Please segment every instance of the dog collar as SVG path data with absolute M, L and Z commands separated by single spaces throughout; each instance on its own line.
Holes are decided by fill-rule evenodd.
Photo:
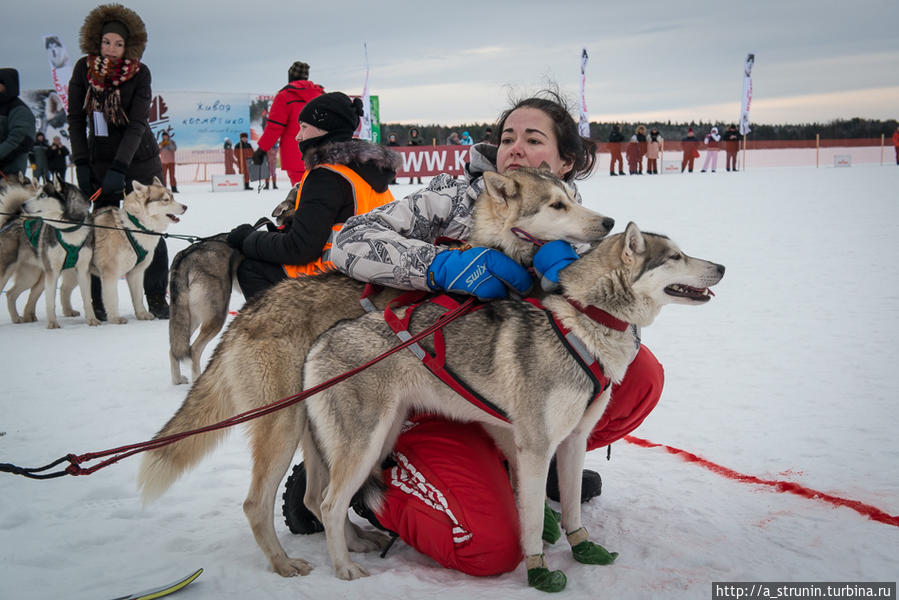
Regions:
M 595 306 L 591 305 L 585 307 L 571 298 L 565 297 L 569 304 L 590 319 L 617 331 L 626 331 L 630 326 L 630 324 L 613 316 L 609 313 Z

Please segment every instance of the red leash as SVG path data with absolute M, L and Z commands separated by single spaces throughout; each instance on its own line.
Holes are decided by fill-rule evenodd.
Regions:
M 227 428 L 263 416 L 297 403 L 352 376 L 374 364 L 436 332 L 449 322 L 467 312 L 477 299 L 471 297 L 454 309 L 443 314 L 431 325 L 419 333 L 368 362 L 300 393 L 261 407 L 244 412 L 214 424 L 205 427 L 135 444 L 123 446 L 99 452 L 93 452 L 79 455 L 69 454 L 43 467 L 33 468 L 25 468 L 6 463 L 0 464 L 0 471 L 20 475 L 34 479 L 48 479 L 68 475 L 87 475 L 138 453 L 160 448 L 193 435 Z M 93 467 L 83 467 L 82 463 L 96 460 L 105 457 L 111 457 Z M 48 473 L 44 472 L 66 461 L 70 463 L 65 469 Z

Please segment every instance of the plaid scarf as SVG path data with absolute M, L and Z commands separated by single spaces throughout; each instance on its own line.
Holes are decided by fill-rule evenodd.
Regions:
M 87 59 L 89 88 L 85 98 L 84 109 L 89 112 L 102 111 L 107 121 L 113 125 L 120 126 L 128 123 L 128 118 L 122 105 L 119 86 L 134 77 L 140 71 L 140 62 L 136 60 L 103 58 L 97 55 L 89 55 Z

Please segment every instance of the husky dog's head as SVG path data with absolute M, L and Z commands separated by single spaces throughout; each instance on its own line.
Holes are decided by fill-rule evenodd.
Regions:
M 686 255 L 673 241 L 662 235 L 641 232 L 632 221 L 623 233 L 609 236 L 589 252 L 561 272 L 560 281 L 565 294 L 585 306 L 592 305 L 603 309 L 619 319 L 642 326 L 650 325 L 663 305 L 673 303 L 694 305 L 706 303 L 713 294 L 708 288 L 718 283 L 724 275 L 725 266 Z
M 133 191 L 126 196 L 123 202 L 123 209 L 139 220 L 142 225 L 153 231 L 162 232 L 172 223 L 176 223 L 180 221 L 177 215 L 183 215 L 188 207 L 175 201 L 172 192 L 155 176 L 153 182 L 149 185 L 144 185 L 137 181 L 133 182 Z
M 65 227 L 67 223 L 53 223 L 54 220 L 69 222 L 75 224 L 83 222 L 88 216 L 90 211 L 90 202 L 87 197 L 77 186 L 64 182 L 57 176 L 50 182 L 36 188 L 36 193 L 24 204 L 23 211 L 28 217 L 37 217 L 48 220 L 52 226 L 59 228 Z
M 503 175 L 491 171 L 484 174 L 485 189 L 479 197 L 475 207 L 470 244 L 498 248 L 524 266 L 530 266 L 536 247 L 533 243 L 521 239 L 512 229 L 517 228 L 540 240 L 564 240 L 572 243 L 595 242 L 608 235 L 614 224 L 614 220 L 584 207 L 577 202 L 575 192 L 571 186 L 554 176 L 545 163 L 539 168 L 518 169 Z

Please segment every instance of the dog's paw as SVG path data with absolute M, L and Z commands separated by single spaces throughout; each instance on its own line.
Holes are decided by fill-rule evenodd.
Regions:
M 127 318 L 123 317 L 115 317 L 109 316 L 109 322 L 116 324 L 125 324 L 128 322 Z
M 369 573 L 361 566 L 353 562 L 349 562 L 335 567 L 335 575 L 340 579 L 348 581 L 369 576 Z
M 47 329 L 59 329 L 61 328 L 58 322 L 56 321 L 48 321 L 47 325 Z
M 16 324 L 20 324 L 24 322 L 25 322 L 21 316 L 11 316 L 11 319 L 12 323 Z
M 619 555 L 619 552 L 610 552 L 600 545 L 586 540 L 572 547 L 572 553 L 575 560 L 584 564 L 607 565 L 612 564 Z
M 155 317 L 152 313 L 148 312 L 143 312 L 145 313 L 138 313 L 136 316 L 138 320 L 153 320 L 156 318 Z
M 93 318 L 88 318 L 87 321 L 88 326 L 94 327 L 95 326 L 99 326 L 101 323 L 101 321 L 95 317 Z
M 352 552 L 373 552 L 382 550 L 387 547 L 390 541 L 389 537 L 379 532 L 365 530 L 358 527 L 357 534 L 354 539 L 348 539 L 348 549 Z
M 80 316 L 80 312 L 76 310 L 72 309 L 68 310 L 69 311 L 63 310 L 63 312 L 64 316 L 69 317 L 76 317 Z
M 274 570 L 280 575 L 284 577 L 304 576 L 312 572 L 313 566 L 303 559 L 286 557 L 286 558 L 273 565 Z
M 189 380 L 185 377 L 184 376 L 180 376 L 176 378 L 173 378 L 173 384 L 175 385 L 179 385 L 188 384 Z
M 21 322 L 25 323 L 29 323 L 36 322 L 37 320 L 36 315 L 32 314 L 27 314 L 29 315 L 24 315 Z

